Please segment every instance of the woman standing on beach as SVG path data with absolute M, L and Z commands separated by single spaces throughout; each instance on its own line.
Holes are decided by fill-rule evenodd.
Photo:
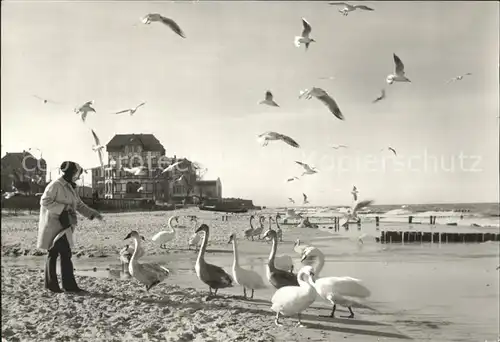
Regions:
M 81 166 L 74 162 L 66 161 L 62 163 L 60 168 L 64 175 L 48 184 L 40 200 L 40 209 L 37 248 L 46 249 L 48 254 L 45 266 L 45 288 L 58 293 L 62 292 L 59 286 L 56 270 L 56 262 L 59 255 L 60 257 L 62 285 L 66 292 L 83 292 L 78 286 L 75 279 L 73 265 L 71 259 L 71 249 L 73 246 L 73 235 L 77 222 L 76 211 L 91 220 L 95 218 L 102 220 L 102 217 L 100 213 L 84 204 L 76 192 L 76 186 L 75 182 L 80 178 L 83 170 Z

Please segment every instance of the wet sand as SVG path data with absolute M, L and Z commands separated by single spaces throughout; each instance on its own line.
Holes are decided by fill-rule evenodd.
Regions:
M 366 303 L 377 311 L 354 308 L 355 319 L 338 318 L 347 311 L 339 306 L 335 320 L 317 316 L 330 314 L 331 306 L 320 299 L 304 312 L 303 318 L 306 328 L 295 328 L 296 317 L 284 318 L 285 327 L 275 327 L 270 302 L 274 289 L 270 287 L 256 292 L 254 301 L 243 300 L 241 286 L 220 290 L 221 298 L 205 301 L 208 289 L 196 276 L 194 270 L 196 252 L 187 250 L 186 242 L 193 229 L 186 218 L 180 221 L 188 228 L 179 228 L 169 250 L 159 249 L 150 241 L 145 244 L 147 254 L 141 262 L 154 261 L 165 265 L 173 272 L 168 279 L 148 292 L 134 280 L 121 273 L 118 252 L 125 244 L 123 238 L 133 228 L 149 239 L 173 212 L 155 213 L 108 214 L 103 223 L 81 220 L 77 235 L 74 262 L 79 285 L 91 292 L 86 295 L 53 294 L 43 291 L 43 256 L 32 256 L 35 250 L 37 216 L 2 217 L 2 336 L 9 341 L 26 340 L 104 340 L 109 341 L 159 339 L 169 341 L 337 341 L 401 341 L 411 339 L 418 341 L 496 341 L 498 337 L 499 272 L 494 269 L 498 266 L 499 243 L 434 245 L 382 245 L 374 242 L 373 235 L 379 234 L 372 225 L 363 225 L 360 232 L 354 224 L 348 232 L 333 233 L 328 229 L 302 229 L 282 225 L 284 241 L 278 248 L 278 254 L 289 254 L 296 262 L 295 267 L 300 268 L 298 256 L 293 250 L 293 242 L 298 238 L 321 249 L 326 254 L 326 264 L 320 276 L 350 276 L 362 279 L 373 293 Z M 181 215 L 195 214 L 211 227 L 207 261 L 221 266 L 230 273 L 232 262 L 232 250 L 227 241 L 232 231 L 241 234 L 248 226 L 248 215 L 231 215 L 228 222 L 221 221 L 221 214 L 202 212 L 195 210 L 174 212 Z M 252 268 L 265 278 L 265 265 L 271 245 L 263 241 L 249 241 L 238 239 L 242 266 Z M 16 249 L 28 256 L 10 257 Z M 357 243 L 357 236 L 366 233 L 363 244 Z

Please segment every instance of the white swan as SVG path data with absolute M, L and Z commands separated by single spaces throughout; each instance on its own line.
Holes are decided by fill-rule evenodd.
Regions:
M 234 255 L 232 273 L 233 271 L 233 278 L 235 282 L 243 287 L 244 298 L 247 299 L 246 289 L 251 289 L 252 293 L 250 298 L 254 299 L 253 298 L 254 294 L 254 290 L 266 288 L 263 278 L 256 272 L 252 270 L 243 269 L 239 264 L 239 258 L 238 254 L 236 238 L 236 234 L 232 233 L 230 237 L 228 243 L 233 243 L 233 253 Z
M 189 237 L 188 242 L 188 248 L 189 250 L 192 246 L 196 246 L 195 247 L 199 246 L 199 242 L 201 239 L 201 238 L 200 234 L 196 233 L 194 233 Z M 190 221 L 194 223 L 194 228 L 196 228 L 197 224 L 197 217 L 195 216 L 193 216 Z
M 307 248 L 311 246 L 307 245 L 300 245 L 300 239 L 297 239 L 294 245 L 294 251 L 300 255 L 302 256 L 303 251 Z
M 305 266 L 298 272 L 297 279 L 300 286 L 286 286 L 281 288 L 276 291 L 271 300 L 272 304 L 271 309 L 276 313 L 275 324 L 281 326 L 279 319 L 280 314 L 288 316 L 296 314 L 298 315 L 298 321 L 297 326 L 302 326 L 301 321 L 301 312 L 308 308 L 315 300 L 317 295 L 314 285 L 314 269 L 310 266 Z
M 169 230 L 170 231 L 162 231 L 156 234 L 152 237 L 152 241 L 153 241 L 160 244 L 160 248 L 166 248 L 165 244 L 170 241 L 171 241 L 175 238 L 176 234 L 176 232 L 172 225 L 172 220 L 176 219 L 175 220 L 177 224 L 179 223 L 178 218 L 178 216 L 171 216 L 168 220 L 167 222 L 167 226 Z
M 252 238 L 252 242 L 253 240 L 253 235 L 255 228 L 253 226 L 252 222 L 254 219 L 255 218 L 254 215 L 251 215 L 250 218 L 250 228 L 244 231 L 244 234 L 247 239 Z
M 314 286 L 318 294 L 325 300 L 329 302 L 333 305 L 332 311 L 330 315 L 325 317 L 334 318 L 336 307 L 337 304 L 348 308 L 350 315 L 344 317 L 353 318 L 354 314 L 352 310 L 352 306 L 374 310 L 372 308 L 358 301 L 361 298 L 366 298 L 370 296 L 370 290 L 362 284 L 362 281 L 358 279 L 349 277 L 326 277 L 316 279 Z M 324 265 L 324 254 L 317 248 L 313 247 L 305 250 L 303 255 L 301 261 L 312 261 L 316 263 L 314 270 L 317 278 Z
M 140 248 L 140 241 L 141 237 L 137 231 L 131 231 L 125 238 L 125 240 L 130 238 L 134 239 L 135 248 L 132 256 L 129 263 L 129 271 L 130 275 L 136 279 L 141 283 L 146 286 L 146 290 L 148 291 L 154 286 L 158 284 L 170 275 L 170 271 L 166 268 L 157 264 L 149 263 L 139 263 L 137 259 L 138 251 Z

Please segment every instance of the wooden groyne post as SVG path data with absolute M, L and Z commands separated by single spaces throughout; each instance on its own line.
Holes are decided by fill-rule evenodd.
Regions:
M 446 243 L 446 244 L 453 243 L 481 243 L 489 241 L 500 241 L 500 234 L 494 233 L 477 233 L 473 232 L 467 233 L 432 232 L 399 231 L 382 231 L 379 241 L 382 243 L 417 243 Z

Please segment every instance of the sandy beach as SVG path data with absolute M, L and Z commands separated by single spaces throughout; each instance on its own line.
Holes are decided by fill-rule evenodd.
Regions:
M 303 313 L 304 328 L 295 328 L 296 317 L 284 318 L 284 327 L 275 327 L 270 302 L 274 289 L 270 287 L 256 292 L 254 301 L 242 299 L 242 288 L 238 286 L 220 291 L 220 298 L 205 301 L 209 289 L 195 276 L 194 267 L 197 252 L 187 249 L 187 237 L 192 234 L 193 226 L 185 216 L 197 215 L 200 223 L 207 223 L 211 230 L 206 260 L 231 271 L 233 248 L 227 243 L 230 233 L 237 232 L 241 266 L 253 269 L 265 277 L 264 265 L 270 252 L 270 244 L 264 241 L 246 241 L 241 238 L 250 214 L 230 215 L 229 221 L 222 221 L 221 214 L 190 209 L 168 212 L 106 214 L 104 222 L 81 220 L 77 230 L 74 263 L 79 284 L 90 293 L 84 295 L 54 294 L 43 291 L 43 273 L 44 253 L 36 249 L 37 215 L 2 216 L 2 338 L 8 341 L 59 340 L 101 341 L 144 340 L 183 341 L 401 341 L 411 339 L 417 341 L 497 341 L 499 337 L 498 326 L 499 275 L 498 270 L 499 243 L 432 245 L 380 245 L 372 237 L 379 234 L 371 224 L 363 225 L 359 232 L 354 224 L 350 230 L 336 233 L 328 229 L 301 229 L 291 226 L 282 226 L 284 241 L 278 247 L 278 253 L 293 256 L 296 269 L 300 267 L 298 256 L 293 250 L 293 242 L 298 238 L 321 249 L 326 256 L 326 264 L 321 276 L 350 276 L 362 279 L 373 293 L 366 302 L 374 311 L 354 307 L 355 319 L 317 317 L 329 314 L 331 306 L 319 299 Z M 145 244 L 146 254 L 140 261 L 154 261 L 166 266 L 172 271 L 171 276 L 149 292 L 121 271 L 118 252 L 126 243 L 123 239 L 132 230 L 136 230 L 148 240 Z M 154 245 L 150 238 L 166 226 L 167 217 L 180 214 L 180 226 L 175 239 L 165 251 Z M 360 234 L 368 234 L 362 245 L 356 242 Z M 346 314 L 346 309 L 338 307 L 339 316 Z M 268 216 L 272 210 L 255 212 Z

